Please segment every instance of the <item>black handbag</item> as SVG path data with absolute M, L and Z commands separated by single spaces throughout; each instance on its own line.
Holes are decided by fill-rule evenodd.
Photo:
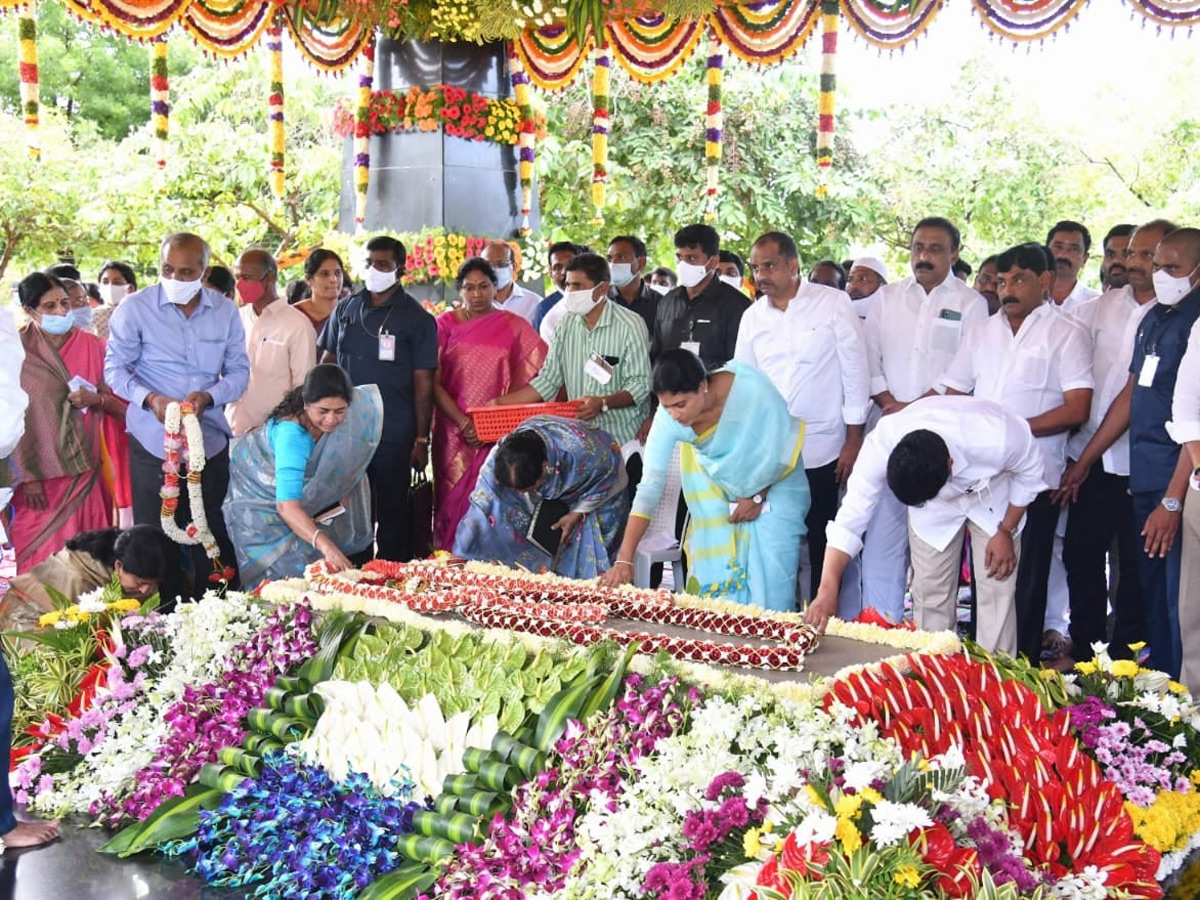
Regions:
M 409 534 L 407 558 L 412 559 L 419 559 L 429 557 L 433 551 L 433 515 L 434 503 L 433 486 L 425 472 L 413 470 L 408 500 Z

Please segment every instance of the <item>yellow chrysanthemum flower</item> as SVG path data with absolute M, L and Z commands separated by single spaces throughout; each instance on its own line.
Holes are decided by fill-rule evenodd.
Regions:
M 38 621 L 39 627 L 47 627 L 52 626 L 58 622 L 62 617 L 62 612 L 57 610 L 41 615 Z
M 743 838 L 743 848 L 747 859 L 757 859 L 762 851 L 762 845 L 760 839 L 760 830 L 756 828 L 752 828 L 746 832 Z
M 844 795 L 835 803 L 835 814 L 840 818 L 852 819 L 860 816 L 863 797 L 860 793 L 853 795 Z
M 1082 674 L 1087 675 L 1095 674 L 1097 670 L 1097 665 L 1094 661 L 1088 660 L 1090 661 L 1084 661 L 1076 662 L 1075 669 Z
M 836 828 L 835 837 L 841 842 L 843 849 L 846 853 L 852 853 L 861 848 L 863 842 L 861 833 L 849 819 L 839 817 Z
M 138 610 L 141 606 L 141 602 L 132 598 L 123 598 L 106 605 L 109 610 L 120 612 L 130 612 Z
M 893 879 L 897 884 L 907 888 L 916 888 L 920 882 L 920 874 L 916 867 L 910 864 L 906 864 L 899 867 L 894 874 Z
M 1128 645 L 1128 648 L 1135 653 L 1138 653 L 1147 646 L 1145 641 L 1140 641 Z
M 860 795 L 864 801 L 876 804 L 883 800 L 883 796 L 873 788 L 868 787 L 861 790 Z
M 1184 694 L 1188 692 L 1188 690 L 1186 686 L 1179 682 L 1173 680 L 1168 682 L 1168 689 L 1171 693 L 1180 694 Z
M 1138 673 L 1138 667 L 1137 663 L 1131 660 L 1117 660 L 1112 663 L 1110 671 L 1113 676 L 1119 678 L 1130 678 L 1135 677 Z

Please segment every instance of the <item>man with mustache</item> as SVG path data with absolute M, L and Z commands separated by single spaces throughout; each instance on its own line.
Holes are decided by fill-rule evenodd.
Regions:
M 1088 260 L 1091 241 L 1090 233 L 1083 224 L 1069 220 L 1061 220 L 1049 230 L 1046 242 L 1053 256 L 1056 267 L 1056 277 L 1050 291 L 1050 297 L 1057 306 L 1065 312 L 1072 312 L 1081 304 L 1098 296 L 1099 292 L 1084 285 L 1078 279 L 1079 273 Z
M 1111 228 L 1103 242 L 1103 255 L 1100 267 L 1101 284 L 1104 291 L 1123 287 L 1129 282 L 1124 257 L 1124 251 L 1128 246 L 1131 234 L 1135 229 L 1134 225 L 1122 223 Z
M 998 256 L 996 289 L 1001 299 L 1001 312 L 970 332 L 940 382 L 948 393 L 969 394 L 994 401 L 1027 420 L 1043 455 L 1043 481 L 1047 486 L 1027 508 L 1020 544 L 1016 584 L 1017 650 L 1036 663 L 1040 658 L 1055 526 L 1059 511 L 1050 498 L 1066 466 L 1066 444 L 1069 431 L 1087 421 L 1092 397 L 1092 350 L 1085 327 L 1046 303 L 1054 278 L 1054 259 L 1044 245 L 1029 242 L 1009 249 Z
M 762 371 L 787 401 L 790 413 L 806 423 L 803 459 L 812 500 L 806 520 L 810 563 L 810 587 L 813 592 L 820 585 L 825 549 L 826 525 L 837 513 L 839 484 L 846 483 L 862 445 L 864 425 L 870 405 L 866 343 L 861 326 L 845 292 L 804 279 L 800 274 L 795 240 L 783 232 L 767 232 L 756 240 L 750 253 L 750 268 L 757 290 L 763 294 L 741 317 L 734 357 Z
M 937 383 L 957 351 L 961 338 L 972 325 L 988 318 L 985 300 L 950 273 L 962 242 L 957 227 L 944 217 L 929 217 L 918 222 L 911 236 L 911 276 L 879 288 L 872 300 L 865 324 L 873 399 L 885 417 L 924 395 Z M 889 493 L 874 507 L 862 559 L 864 606 L 870 606 L 896 622 L 902 617 L 908 564 L 907 509 Z
M 973 285 L 974 290 L 987 300 L 989 316 L 997 313 L 1000 309 L 1000 299 L 995 286 L 997 273 L 996 268 L 997 255 L 988 256 L 981 264 Z
M 1137 325 L 1127 380 L 1063 485 L 1073 487 L 1081 483 L 1096 460 L 1128 429 L 1129 437 L 1130 488 L 1135 525 L 1139 532 L 1138 568 L 1146 616 L 1146 634 L 1150 644 L 1149 666 L 1179 678 L 1182 653 L 1179 619 L 1180 546 L 1178 539 L 1183 502 L 1191 469 L 1189 455 L 1173 441 L 1166 429 L 1180 365 L 1193 325 L 1200 317 L 1200 291 L 1193 290 L 1200 274 L 1200 232 L 1187 228 L 1169 231 L 1151 252 L 1142 231 L 1171 224 L 1159 220 L 1135 231 L 1125 254 L 1131 286 L 1151 272 L 1155 297 Z

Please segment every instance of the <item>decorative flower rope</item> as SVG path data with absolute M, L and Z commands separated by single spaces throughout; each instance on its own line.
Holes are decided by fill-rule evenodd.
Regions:
M 521 211 L 522 219 L 520 229 L 521 235 L 529 235 L 531 231 L 530 217 L 532 208 L 533 175 L 535 158 L 537 126 L 532 105 L 530 82 L 528 74 L 514 44 L 510 42 L 508 46 L 508 58 L 513 97 L 521 117 L 518 142 L 518 172 L 521 189 Z
M 36 160 L 40 158 L 41 153 L 38 133 L 39 119 L 39 77 L 36 40 L 37 36 L 36 13 L 36 5 L 31 3 L 28 9 L 18 18 L 20 98 L 27 132 L 28 150 L 30 157 Z
M 817 197 L 824 198 L 828 192 L 827 177 L 833 161 L 835 121 L 834 117 L 836 84 L 835 62 L 840 14 L 839 0 L 822 0 L 822 49 L 819 99 L 818 104 L 819 122 L 817 140 L 817 163 L 821 179 L 816 190 Z
M 164 482 L 161 492 L 160 524 L 163 531 L 174 542 L 183 545 L 202 545 L 206 554 L 213 563 L 215 572 L 221 572 L 218 544 L 207 522 L 202 489 L 202 473 L 206 463 L 202 429 L 193 404 L 169 403 L 166 414 L 164 445 L 166 456 L 163 466 Z M 180 464 L 185 456 L 187 460 L 187 489 L 193 522 L 183 530 L 176 524 L 175 517 L 179 501 Z
M 608 144 L 610 129 L 610 91 L 611 61 L 609 46 L 606 42 L 596 47 L 594 54 L 593 97 L 594 114 L 592 133 L 593 167 L 592 198 L 595 210 L 594 223 L 599 224 L 603 223 L 603 208 L 605 204 L 608 175 Z
M 158 36 L 151 41 L 151 99 L 153 127 L 156 145 L 156 163 L 159 169 L 165 169 L 169 130 L 169 74 L 167 54 L 167 41 L 165 36 Z
M 705 128 L 706 140 L 705 144 L 706 174 L 706 195 L 704 217 L 710 223 L 716 219 L 719 184 L 719 171 L 722 154 L 723 113 L 721 99 L 724 57 L 720 51 L 720 47 L 714 32 L 709 31 L 706 70 L 707 100 Z
M 356 231 L 360 232 L 364 229 L 369 181 L 370 157 L 369 153 L 370 129 L 370 113 L 372 90 L 374 78 L 375 54 L 376 48 L 374 35 L 364 47 L 358 84 L 357 108 L 355 138 L 355 168 L 354 177 L 356 194 L 355 217 Z
M 272 192 L 276 197 L 282 198 L 285 193 L 285 172 L 284 165 L 285 143 L 283 66 L 282 43 L 282 16 L 278 13 L 268 30 L 267 43 L 270 59 L 270 92 L 268 104 L 268 116 L 271 157 L 270 164 L 270 184 Z

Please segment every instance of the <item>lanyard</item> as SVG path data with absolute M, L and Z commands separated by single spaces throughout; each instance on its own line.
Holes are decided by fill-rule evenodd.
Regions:
M 360 326 L 368 336 L 377 339 L 385 333 L 386 324 L 391 314 L 394 309 L 394 305 L 388 308 L 383 321 L 375 334 L 371 333 L 365 324 L 365 309 L 368 304 L 368 299 L 364 297 L 360 305 L 359 314 L 359 318 Z

